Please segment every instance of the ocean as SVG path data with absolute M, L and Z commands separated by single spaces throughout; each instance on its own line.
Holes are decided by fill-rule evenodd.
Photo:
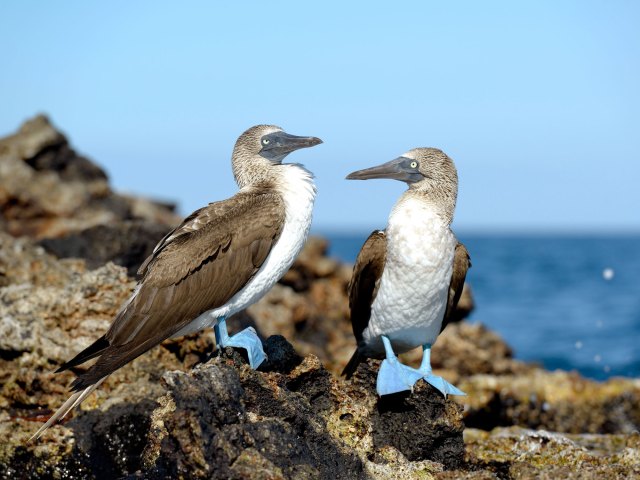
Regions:
M 548 369 L 577 370 L 586 377 L 601 380 L 614 376 L 640 377 L 640 235 L 506 235 L 468 234 L 458 236 L 470 252 L 473 265 L 466 279 L 471 285 L 476 307 L 469 320 L 480 322 L 499 333 L 514 350 L 516 358 L 540 363 Z M 352 264 L 369 231 L 360 235 L 323 234 L 330 242 L 330 255 Z

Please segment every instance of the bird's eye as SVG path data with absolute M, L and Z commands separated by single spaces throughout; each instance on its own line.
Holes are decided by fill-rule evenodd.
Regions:
M 270 142 L 270 140 L 266 138 L 262 140 L 262 144 L 264 145 L 268 145 Z
M 418 164 L 416 161 L 412 161 L 410 165 L 411 168 L 417 168 Z

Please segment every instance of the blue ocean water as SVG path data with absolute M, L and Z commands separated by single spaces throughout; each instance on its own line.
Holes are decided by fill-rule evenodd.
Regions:
M 473 266 L 468 276 L 476 303 L 476 309 L 469 320 L 479 321 L 501 334 L 514 350 L 517 358 L 540 363 L 549 369 L 577 370 L 589 378 L 603 379 L 613 376 L 639 377 L 640 370 L 640 235 L 581 236 L 561 235 L 479 235 L 458 235 L 470 252 Z M 352 263 L 368 234 L 357 235 L 328 234 L 331 255 Z

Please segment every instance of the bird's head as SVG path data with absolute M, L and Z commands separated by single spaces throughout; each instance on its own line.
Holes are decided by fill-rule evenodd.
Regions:
M 279 127 L 272 125 L 256 125 L 245 131 L 236 142 L 232 157 L 233 169 L 236 179 L 241 186 L 247 183 L 249 175 L 256 175 L 259 170 L 269 169 L 270 166 L 281 164 L 285 157 L 292 152 L 299 149 L 311 147 L 323 143 L 318 137 L 298 136 L 289 134 Z
M 458 180 L 455 166 L 452 160 L 441 150 L 434 148 L 416 148 L 410 150 L 394 160 L 377 166 L 350 173 L 346 178 L 353 180 L 362 180 L 382 178 L 399 180 L 408 184 L 410 191 L 423 194 L 429 198 L 432 202 L 442 206 L 447 213 L 452 215 L 457 195 Z
M 234 154 L 238 154 L 242 156 L 259 156 L 266 159 L 275 164 L 280 164 L 288 154 L 298 149 L 310 147 L 323 143 L 318 137 L 297 136 L 289 134 L 279 127 L 272 125 L 258 125 L 248 129 L 238 138 L 234 150 Z
M 382 178 L 399 180 L 408 184 L 410 188 L 427 191 L 436 187 L 453 187 L 457 189 L 457 173 L 453 161 L 441 150 L 434 148 L 415 148 L 405 153 L 401 156 L 389 162 L 373 167 L 350 173 L 346 178 L 353 180 L 361 180 Z

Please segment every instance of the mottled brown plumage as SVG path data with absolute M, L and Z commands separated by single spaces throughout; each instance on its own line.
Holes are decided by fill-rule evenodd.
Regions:
M 280 234 L 284 220 L 284 210 L 281 197 L 267 189 L 240 193 L 230 199 L 213 203 L 195 212 L 158 244 L 154 252 L 140 268 L 140 283 L 137 293 L 118 315 L 104 337 L 109 346 L 100 351 L 100 358 L 88 371 L 78 376 L 72 385 L 74 391 L 82 390 L 178 332 L 200 314 L 223 305 L 258 271 Z M 84 361 L 82 352 L 60 370 Z

